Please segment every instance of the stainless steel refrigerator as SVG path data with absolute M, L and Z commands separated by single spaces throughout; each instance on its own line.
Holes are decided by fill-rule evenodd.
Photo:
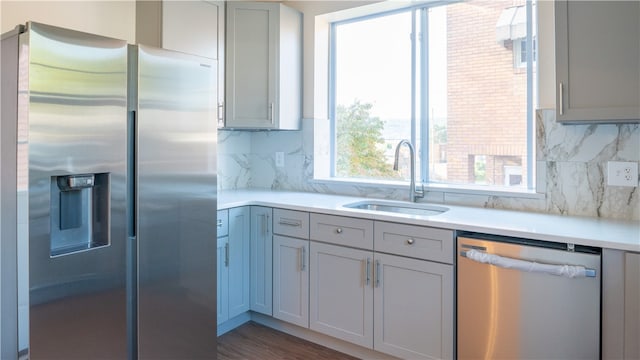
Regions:
M 2 304 L 3 336 L 17 323 L 16 352 L 29 353 L 30 358 L 91 359 L 177 359 L 216 358 L 216 324 L 215 270 L 216 266 L 216 122 L 213 115 L 216 96 L 216 66 L 212 60 L 145 46 L 134 46 L 122 41 L 31 22 L 2 37 L 2 125 L 0 129 L 2 158 L 2 194 L 2 259 L 3 288 L 15 281 L 16 298 Z M 16 204 L 14 217 L 6 211 Z M 17 312 L 10 311 L 14 301 Z

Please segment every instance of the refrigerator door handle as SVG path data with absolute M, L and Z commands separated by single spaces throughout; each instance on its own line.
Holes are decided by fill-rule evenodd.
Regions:
M 541 273 L 571 278 L 592 277 L 596 277 L 596 270 L 579 265 L 560 265 L 540 263 L 537 262 L 511 258 L 483 252 L 473 249 L 465 251 L 460 251 L 460 256 L 476 262 L 488 264 L 503 268 L 511 269 L 535 273 Z

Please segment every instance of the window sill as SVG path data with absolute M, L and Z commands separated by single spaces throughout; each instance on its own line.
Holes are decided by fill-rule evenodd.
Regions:
M 489 187 L 469 185 L 454 184 L 424 183 L 424 188 L 426 192 L 438 192 L 446 194 L 459 194 L 506 197 L 516 198 L 539 199 L 545 199 L 546 195 L 543 193 L 538 193 L 534 190 L 518 188 L 517 189 L 506 187 Z M 359 179 L 317 178 L 309 181 L 314 184 L 333 185 L 368 187 L 374 187 L 377 189 L 384 189 L 393 190 L 404 189 L 408 190 L 409 185 L 408 182 L 392 181 Z M 417 184 L 418 189 L 421 184 Z

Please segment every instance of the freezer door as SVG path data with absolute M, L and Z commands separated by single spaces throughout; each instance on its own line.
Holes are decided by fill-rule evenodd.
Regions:
M 457 316 L 457 359 L 595 359 L 599 358 L 600 330 L 600 255 L 557 250 L 460 237 L 458 241 Z M 520 259 L 545 264 L 580 265 L 595 270 L 595 277 L 581 277 L 571 278 L 541 273 L 522 271 L 474 261 L 461 255 L 471 249 L 478 249 L 484 253 L 505 257 L 503 264 L 512 265 L 511 259 Z
M 28 215 L 28 226 L 19 220 L 18 256 L 19 280 L 19 321 L 21 350 L 29 345 L 31 359 L 52 358 L 77 359 L 126 357 L 125 259 L 126 223 L 126 182 L 127 42 L 30 22 L 27 32 L 21 35 L 20 55 L 17 186 L 19 219 Z M 28 294 L 22 287 L 28 279 Z M 22 308 L 27 302 L 30 306 L 28 313 Z M 30 325 L 28 340 L 25 330 Z
M 137 121 L 137 162 L 138 316 L 138 351 L 140 359 L 177 359 L 214 358 L 216 354 L 216 193 L 216 122 L 214 108 L 216 100 L 216 66 L 211 60 L 139 45 L 137 53 L 137 94 L 138 100 Z

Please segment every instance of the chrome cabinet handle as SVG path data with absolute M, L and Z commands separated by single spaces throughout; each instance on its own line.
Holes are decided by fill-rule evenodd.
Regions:
M 376 268 L 375 279 L 375 286 L 378 287 L 380 286 L 380 261 L 378 260 L 376 260 L 376 265 L 375 263 Z
M 303 246 L 299 249 L 301 249 L 301 271 L 305 271 L 306 267 L 306 251 L 304 246 Z
M 561 81 L 559 84 L 559 114 L 562 115 L 563 115 L 563 107 L 564 103 L 563 98 L 563 84 Z
M 229 244 L 228 241 L 225 245 L 225 267 L 229 267 Z
M 336 233 L 341 234 L 343 231 L 343 229 L 341 228 L 337 228 L 336 231 Z
M 274 124 L 275 112 L 275 107 L 273 102 L 271 102 L 269 106 L 270 110 L 269 109 L 270 115 L 270 120 L 271 124 Z
M 270 217 L 267 213 L 266 218 L 265 228 L 266 230 L 265 235 L 269 235 L 269 227 Z
M 286 226 L 297 227 L 301 227 L 301 225 L 302 225 L 300 221 L 297 221 L 285 219 L 281 219 L 278 223 L 281 225 Z
M 372 259 L 368 258 L 366 260 L 366 285 L 369 285 L 370 283 L 370 266 L 371 260 Z
M 406 243 L 409 245 L 413 245 L 415 241 L 413 238 L 410 238 L 406 240 Z
M 217 227 L 220 228 L 222 227 L 223 223 L 223 221 L 219 219 L 217 221 Z

